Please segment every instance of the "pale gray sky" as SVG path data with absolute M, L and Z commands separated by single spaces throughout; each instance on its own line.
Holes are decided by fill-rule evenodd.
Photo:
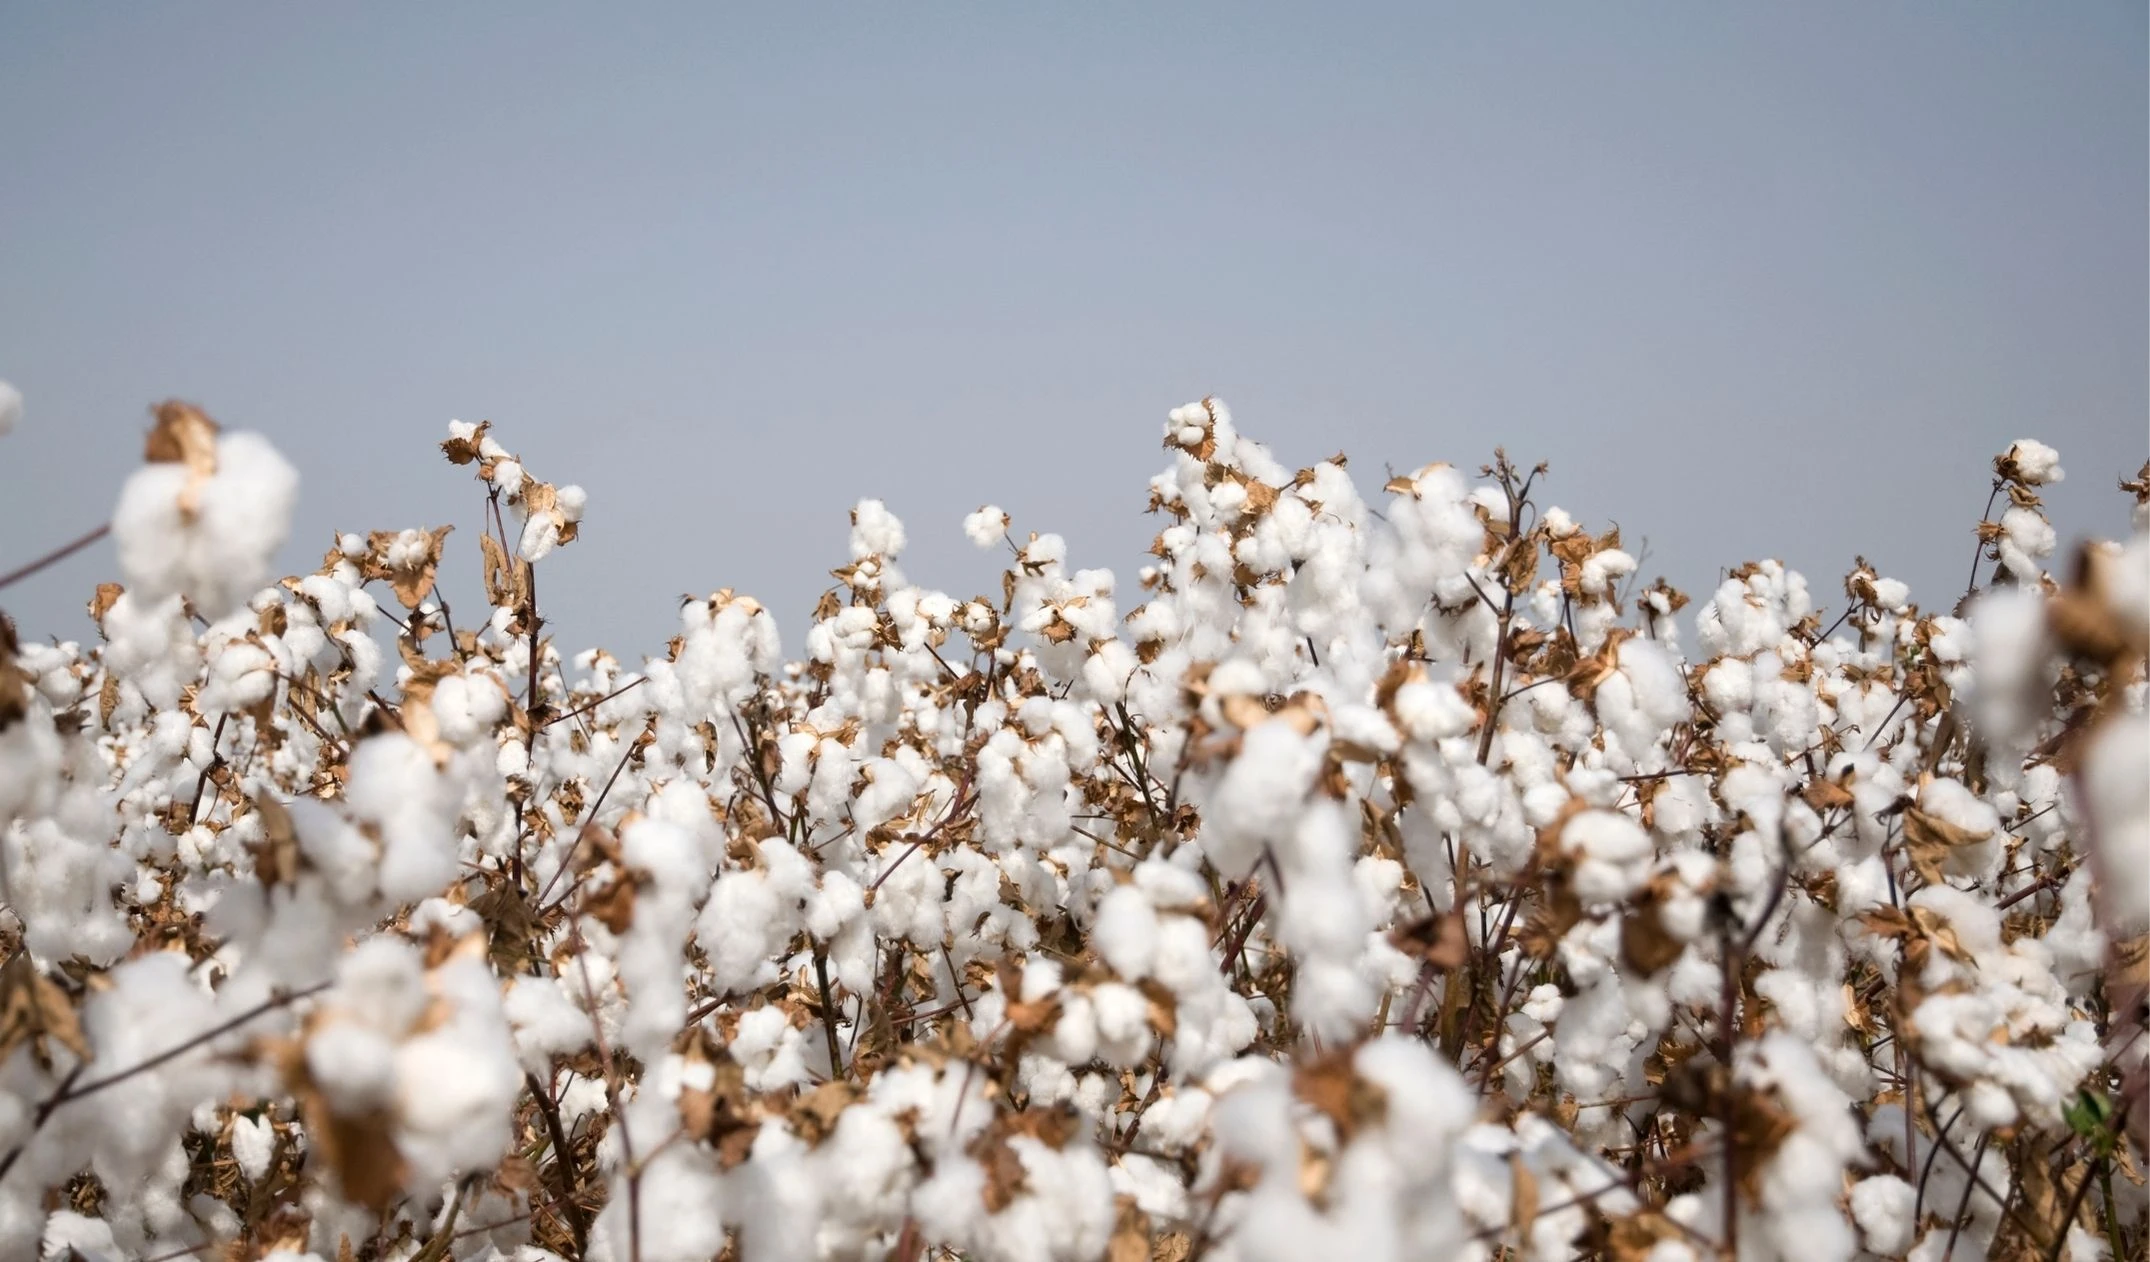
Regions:
M 1213 391 L 1290 463 L 1348 450 L 1371 491 L 1384 464 L 1481 463 L 1494 445 L 1552 464 L 1551 499 L 1650 546 L 1645 568 L 1704 596 L 1722 567 L 1772 553 L 1805 570 L 1829 604 L 1855 551 L 1944 607 L 1962 590 L 1991 455 L 2020 435 L 2058 445 L 2070 476 L 2049 498 L 2064 533 L 2126 527 L 2113 479 L 2149 452 L 2145 11 L 2143 4 L 1132 6 L 53 5 L 0 0 L 0 373 L 27 396 L 23 427 L 0 444 L 0 572 L 97 522 L 136 460 L 148 402 L 174 394 L 273 438 L 302 470 L 305 498 L 285 564 L 310 570 L 336 530 L 456 523 L 455 553 L 474 552 L 480 494 L 433 451 L 449 418 L 490 419 L 538 475 L 589 488 L 586 537 L 545 564 L 539 587 L 565 646 L 661 651 L 679 594 L 729 585 L 764 597 L 794 650 L 859 496 L 881 495 L 910 525 L 912 575 L 963 594 L 990 586 L 959 519 L 987 499 L 1131 580 L 1155 523 L 1140 514 L 1166 409 Z M 117 567 L 106 545 L 0 595 L 28 636 L 83 633 L 80 601 Z

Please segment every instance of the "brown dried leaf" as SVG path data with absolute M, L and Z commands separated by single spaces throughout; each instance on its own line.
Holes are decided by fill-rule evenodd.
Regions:
M 0 614 L 0 731 L 4 731 L 26 716 L 31 682 L 29 677 L 16 663 L 18 645 L 13 621 Z
M 301 854 L 292 818 L 284 804 L 266 791 L 255 800 L 255 807 L 263 822 L 263 837 L 249 846 L 256 876 L 264 886 L 288 885 L 295 882 L 302 865 Z
M 584 898 L 583 910 L 616 934 L 625 933 L 633 922 L 637 882 L 631 875 L 620 875 Z
M 192 405 L 176 400 L 168 400 L 154 408 L 155 423 L 145 442 L 144 459 L 152 463 L 181 463 L 187 468 L 187 476 L 178 498 L 178 507 L 184 519 L 191 521 L 198 510 L 201 489 L 216 473 L 217 423 Z
M 1520 1152 L 1510 1152 L 1509 1158 L 1512 1186 L 1510 1225 L 1522 1239 L 1529 1239 L 1540 1205 L 1540 1194 L 1536 1175 L 1529 1167 Z
M 479 422 L 469 438 L 450 438 L 439 445 L 450 462 L 459 465 L 467 464 L 480 458 L 480 448 L 490 427 L 490 420 Z
M 1352 1066 L 1352 1048 L 1340 1048 L 1313 1059 L 1295 1068 L 1292 1083 L 1294 1095 L 1333 1121 L 1341 1139 L 1348 1140 L 1361 1127 L 1382 1120 L 1387 1110 L 1386 1093 L 1379 1085 L 1359 1077 Z
M 1986 841 L 1990 833 L 1976 833 L 1915 807 L 1906 808 L 1903 819 L 1903 834 L 1908 856 L 1918 874 L 1931 885 L 1942 881 L 1942 867 L 1952 850 Z
M 46 1039 L 55 1040 L 85 1062 L 92 1057 L 70 997 L 62 988 L 41 974 L 28 951 L 18 950 L 0 969 L 0 1061 L 25 1042 L 33 1040 L 39 1055 L 49 1058 Z
M 1442 970 L 1453 969 L 1463 964 L 1468 955 L 1466 929 L 1461 911 L 1452 911 L 1444 916 L 1428 917 L 1393 930 L 1389 940 L 1400 951 Z
M 1677 939 L 1664 928 L 1660 914 L 1655 905 L 1639 907 L 1623 919 L 1621 927 L 1621 951 L 1624 961 L 1646 975 L 1654 975 L 1676 962 L 1684 953 L 1686 944 Z
M 988 1132 L 988 1136 L 973 1154 L 985 1170 L 985 1179 L 981 1191 L 981 1198 L 988 1213 L 997 1213 L 1006 1208 L 1026 1187 L 1026 1171 L 1014 1149 L 1008 1144 L 1004 1135 Z

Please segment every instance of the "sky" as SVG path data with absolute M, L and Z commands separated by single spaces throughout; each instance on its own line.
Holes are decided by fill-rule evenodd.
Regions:
M 56 5 L 0 0 L 0 375 L 25 395 L 23 423 L 0 443 L 0 573 L 103 521 L 138 458 L 151 402 L 176 395 L 277 443 L 304 481 L 285 569 L 311 571 L 337 531 L 451 524 L 449 599 L 475 608 L 481 491 L 436 451 L 450 419 L 486 420 L 537 476 L 589 490 L 583 537 L 540 567 L 541 603 L 564 648 L 661 654 L 681 596 L 730 587 L 763 599 L 795 652 L 861 497 L 880 497 L 909 525 L 908 574 L 959 595 L 997 590 L 997 562 L 963 539 L 961 517 L 987 501 L 1068 540 L 1073 564 L 1114 568 L 1131 604 L 1166 411 L 1211 393 L 1291 467 L 1348 451 L 1364 492 L 1431 460 L 1551 462 L 1547 497 L 1597 527 L 1616 520 L 1644 569 L 1704 598 L 1727 566 L 1772 555 L 1805 572 L 1825 605 L 1858 553 L 1944 609 L 1963 591 L 1994 454 L 2026 435 L 2058 446 L 2070 476 L 2047 497 L 2064 539 L 2127 529 L 2116 478 L 2150 457 L 2150 106 L 2142 3 L 981 6 Z M 89 634 L 81 603 L 118 567 L 108 542 L 0 593 L 27 638 Z

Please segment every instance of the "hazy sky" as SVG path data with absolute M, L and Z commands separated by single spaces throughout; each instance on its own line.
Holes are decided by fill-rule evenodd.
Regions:
M 539 476 L 589 488 L 586 537 L 544 564 L 539 589 L 565 646 L 660 652 L 679 595 L 729 585 L 764 597 L 794 650 L 829 567 L 844 563 L 849 503 L 878 494 L 909 524 L 913 577 L 966 594 L 992 585 L 959 520 L 989 499 L 1132 582 L 1155 522 L 1141 515 L 1167 409 L 1212 391 L 1291 464 L 1346 450 L 1371 494 L 1385 464 L 1482 463 L 1495 445 L 1553 464 L 1550 498 L 1596 524 L 1615 517 L 1651 573 L 1705 595 L 1723 566 L 1774 554 L 1805 570 L 1828 604 L 1857 551 L 1940 607 L 1961 592 L 1992 455 L 2020 435 L 2058 445 L 2071 476 L 2049 497 L 2064 533 L 2126 528 L 2114 477 L 2150 455 L 2146 36 L 2143 4 L 1155 6 L 1047 6 L 65 5 L 0 0 L 0 373 L 27 396 L 26 420 L 0 447 L 0 572 L 101 520 L 137 457 L 148 403 L 174 394 L 275 439 L 305 479 L 287 567 L 311 570 L 335 530 L 455 523 L 454 554 L 474 554 L 481 494 L 434 450 L 449 418 L 487 419 Z M 28 636 L 84 633 L 80 602 L 117 567 L 108 544 L 0 595 Z M 476 607 L 475 566 L 459 560 L 451 596 Z

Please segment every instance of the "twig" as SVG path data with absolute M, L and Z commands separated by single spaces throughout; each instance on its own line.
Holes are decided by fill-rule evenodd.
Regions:
M 586 1254 L 590 1225 L 588 1211 L 576 1199 L 576 1187 L 579 1177 L 561 1118 L 549 1092 L 533 1073 L 526 1071 L 525 1082 L 545 1123 L 553 1150 L 558 1198 L 568 1212 L 577 1256 Z
M 110 523 L 105 523 L 48 553 L 5 574 L 0 576 L 0 590 L 31 576 L 104 538 L 111 531 Z

